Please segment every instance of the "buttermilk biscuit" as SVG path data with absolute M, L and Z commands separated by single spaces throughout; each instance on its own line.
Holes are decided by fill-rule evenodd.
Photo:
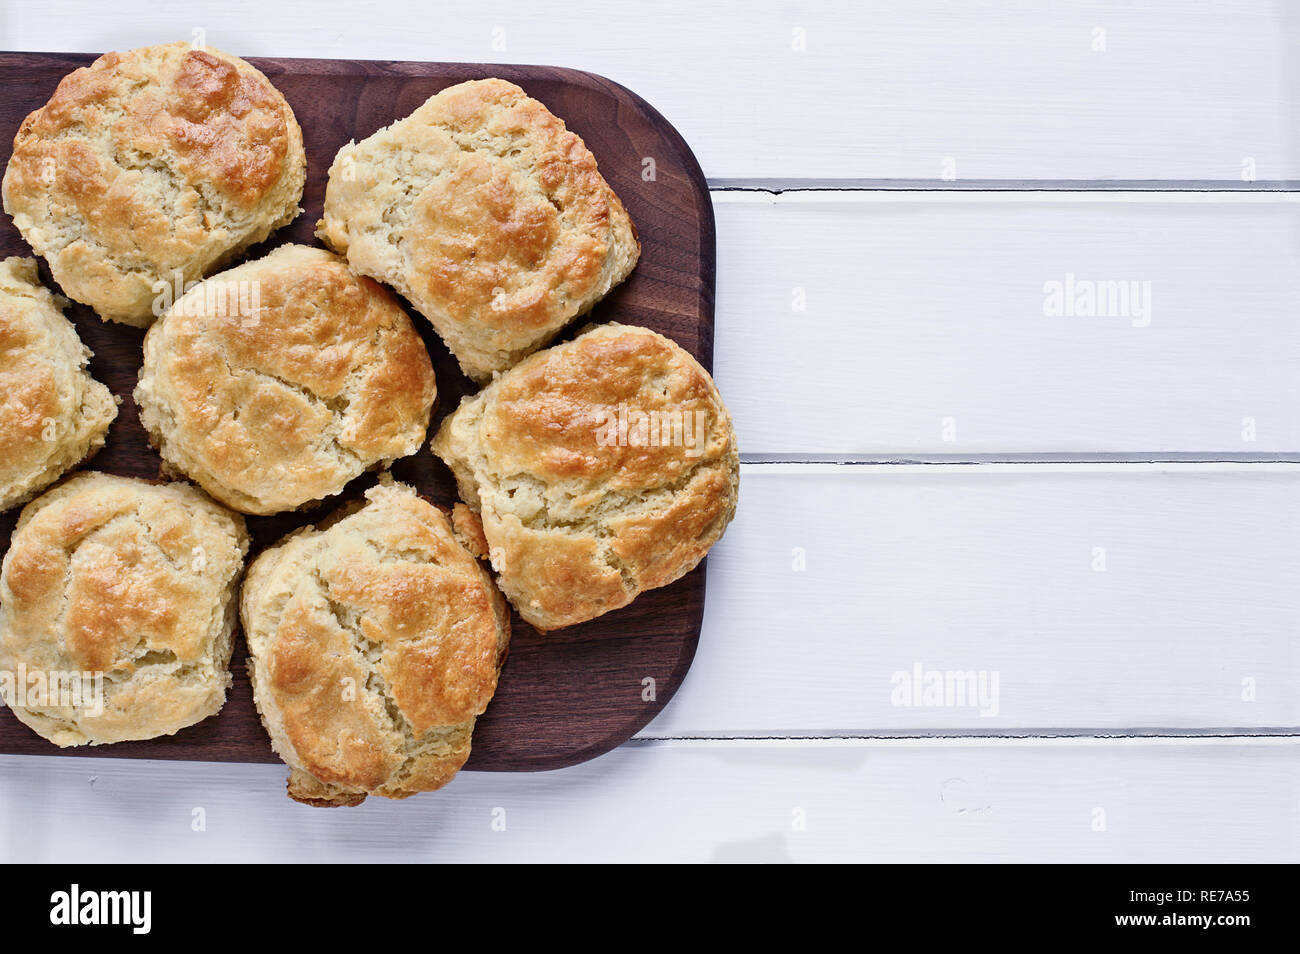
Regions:
M 82 345 L 72 324 L 62 314 L 63 301 L 50 294 L 38 281 L 35 260 L 13 257 L 0 261 L 0 511 L 25 501 L 102 446 L 108 428 L 118 410 L 110 390 L 90 376 L 85 366 L 92 353 Z
M 236 56 L 176 43 L 108 54 L 63 78 L 49 102 L 26 118 L 19 129 L 3 182 L 3 206 L 34 250 L 48 261 L 53 276 L 67 295 L 94 308 L 102 318 L 145 327 L 156 317 L 155 302 L 161 291 L 200 278 L 297 216 L 306 167 L 301 131 L 287 102 L 260 71 Z
M 730 417 L 708 373 L 687 352 L 665 337 L 644 328 L 611 324 L 594 327 L 573 340 L 531 356 L 461 404 L 443 423 L 431 447 L 453 470 L 462 498 L 479 513 L 492 564 L 507 597 L 526 621 L 543 631 L 579 623 L 625 605 L 643 591 L 672 583 L 698 564 L 734 515 L 738 486 L 738 453 Z
M 203 281 L 176 302 L 148 332 L 136 395 L 142 421 L 166 461 L 228 506 L 248 513 L 265 514 L 297 508 L 339 492 L 347 482 L 369 468 L 416 452 L 424 440 L 436 389 L 429 355 L 410 319 L 390 292 L 368 279 L 353 275 L 343 260 L 323 250 L 292 245 Z
M 632 271 L 640 251 L 633 224 L 584 143 L 542 105 L 509 82 L 493 79 L 461 83 L 435 95 L 408 117 L 339 152 L 330 171 L 319 236 L 360 272 L 393 286 L 427 317 L 471 378 L 482 381 L 540 347 L 573 318 L 586 312 Z
M 168 735 L 220 711 L 231 679 L 228 669 L 235 618 L 235 591 L 249 542 L 242 519 L 184 483 L 160 485 L 89 471 L 70 478 L 29 504 L 22 512 L 0 572 L 0 687 L 18 719 L 58 746 L 109 743 Z M 77 691 L 55 692 L 55 685 L 71 680 Z
M 445 514 L 416 495 L 410 487 L 386 480 L 367 492 L 365 505 L 341 511 L 320 527 L 301 530 L 261 554 L 252 565 L 242 592 L 241 612 L 256 703 L 276 753 L 289 765 L 288 795 L 298 801 L 321 806 L 360 804 L 369 793 L 395 799 L 438 788 L 450 781 L 468 757 L 475 718 L 484 711 L 495 690 L 510 636 L 508 608 L 483 568 L 458 541 Z

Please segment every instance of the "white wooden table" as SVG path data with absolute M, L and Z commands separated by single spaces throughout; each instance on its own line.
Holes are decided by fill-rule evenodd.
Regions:
M 1300 6 L 1278 2 L 949 2 L 636 4 L 386 1 L 0 2 L 0 49 L 98 52 L 193 36 L 238 54 L 557 64 L 593 70 L 627 84 L 657 106 L 691 143 L 714 189 L 718 231 L 717 379 L 735 415 L 745 458 L 739 516 L 710 559 L 708 607 L 697 661 L 680 695 L 638 739 L 589 764 L 536 776 L 465 773 L 440 794 L 325 813 L 286 800 L 283 767 L 24 757 L 0 757 L 0 859 L 9 860 L 1075 860 L 1296 861 L 1300 856 L 1300 208 L 1300 58 Z M 970 674 L 975 699 L 942 690 L 944 674 Z M 1087 315 L 1088 288 L 1108 314 Z

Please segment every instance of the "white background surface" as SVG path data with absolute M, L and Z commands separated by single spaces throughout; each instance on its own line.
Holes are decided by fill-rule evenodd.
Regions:
M 286 800 L 282 767 L 0 757 L 0 859 L 13 860 L 1082 860 L 1297 861 L 1300 841 L 1300 206 L 1288 189 L 1300 175 L 1300 6 L 1280 3 L 765 3 L 573 5 L 355 2 L 0 3 L 0 49 L 99 52 L 206 34 L 207 43 L 244 55 L 544 63 L 596 70 L 638 91 L 682 131 L 714 186 L 718 231 L 717 379 L 735 415 L 746 460 L 739 517 L 713 555 L 701 651 L 681 693 L 640 739 L 582 767 L 533 775 L 465 773 L 439 794 L 325 813 Z M 1044 285 L 1067 278 L 1151 282 L 1151 320 L 1045 315 Z M 895 674 L 915 668 L 998 674 L 998 708 L 897 706 Z

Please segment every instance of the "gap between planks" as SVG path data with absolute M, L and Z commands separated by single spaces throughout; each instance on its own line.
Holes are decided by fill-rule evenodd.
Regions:
M 716 202 L 762 201 L 777 197 L 807 201 L 940 201 L 951 198 L 960 201 L 1044 201 L 1259 202 L 1300 201 L 1300 180 L 1272 180 L 1249 182 L 1206 180 L 986 180 L 838 179 L 746 179 L 708 178 L 708 186 Z
M 1000 458 L 983 460 L 977 458 L 922 460 L 911 458 L 904 460 L 864 458 L 846 458 L 833 460 L 812 456 L 802 460 L 798 455 L 782 456 L 778 460 L 752 459 L 742 454 L 741 473 L 767 476 L 789 474 L 837 474 L 884 475 L 949 473 L 967 475 L 974 473 L 986 474 L 1119 473 L 1278 473 L 1300 476 L 1300 461 L 1287 459 L 1249 460 L 1043 460 L 1032 458 L 1011 460 Z
M 1201 746 L 1212 747 L 1245 746 L 1300 746 L 1300 734 L 1292 730 L 1131 730 L 1107 730 L 1085 731 L 1044 729 L 976 735 L 938 731 L 926 734 L 781 736 L 635 736 L 622 745 L 641 747 L 667 746 L 689 748 L 842 748 L 909 747 L 928 748 L 1033 747 Z

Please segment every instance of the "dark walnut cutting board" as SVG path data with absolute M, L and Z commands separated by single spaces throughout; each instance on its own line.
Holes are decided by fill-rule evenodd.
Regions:
M 636 94 L 602 77 L 562 68 L 292 59 L 251 59 L 288 99 L 303 129 L 309 165 L 301 216 L 244 257 L 254 258 L 287 241 L 315 245 L 314 226 L 321 213 L 328 169 L 339 147 L 409 114 L 431 95 L 457 82 L 494 76 L 514 82 L 543 103 L 584 139 L 637 225 L 643 252 L 633 275 L 594 310 L 590 319 L 645 325 L 674 339 L 711 369 L 714 295 L 714 220 L 705 180 L 691 151 L 670 124 Z M 703 614 L 706 569 L 702 564 L 684 578 L 599 619 L 542 637 L 515 615 L 511 648 L 495 697 L 476 729 L 468 769 L 510 771 L 555 769 L 596 757 L 626 740 L 658 714 L 679 687 L 693 658 Z M 221 714 L 169 737 L 140 742 L 59 750 L 19 723 L 7 709 L 0 710 L 0 753 L 66 754 L 207 761 L 277 761 L 255 711 L 240 634 L 232 663 L 234 684 Z M 149 446 L 131 395 L 141 361 L 143 331 L 102 321 L 84 306 L 74 305 L 67 313 L 94 354 L 89 369 L 123 401 L 104 448 L 86 466 L 111 473 L 157 480 L 162 460 Z M 25 115 L 44 104 L 65 74 L 94 60 L 92 55 L 0 53 L 0 161 L 8 163 L 14 135 Z M 430 433 L 473 387 L 425 320 L 416 315 L 435 367 L 439 396 Z M 457 499 L 450 473 L 426 448 L 396 464 L 392 472 L 437 504 L 449 505 Z M 323 508 L 300 514 L 248 518 L 255 553 L 297 527 L 314 521 L 375 482 L 367 474 Z M 6 214 L 0 217 L 0 256 L 32 254 Z M 6 548 L 19 511 L 0 514 L 0 545 Z

